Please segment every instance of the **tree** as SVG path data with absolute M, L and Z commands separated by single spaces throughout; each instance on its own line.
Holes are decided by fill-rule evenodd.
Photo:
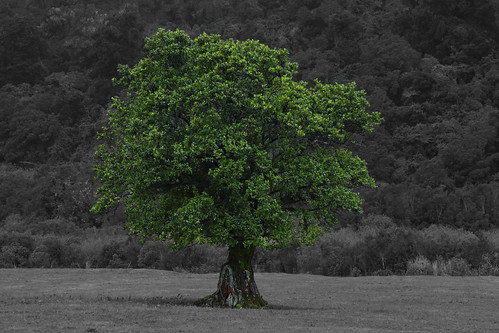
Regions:
M 19 83 L 23 82 L 34 83 L 40 80 L 43 76 L 47 74 L 47 69 L 43 64 L 40 59 L 46 54 L 47 46 L 43 39 L 35 21 L 29 17 L 20 17 L 16 15 L 9 17 L 0 20 L 0 38 L 1 42 L 0 51 L 0 86 L 9 83 Z
M 182 248 L 199 242 L 229 247 L 228 262 L 222 267 L 217 291 L 199 302 L 206 305 L 261 307 L 268 305 L 259 294 L 255 283 L 251 261 L 256 247 L 275 248 L 288 246 L 292 241 L 310 243 L 336 222 L 335 212 L 339 209 L 360 211 L 362 200 L 354 190 L 359 185 L 374 186 L 374 181 L 368 174 L 365 162 L 341 146 L 353 132 L 369 131 L 381 121 L 378 113 L 366 113 L 364 108 L 368 105 L 363 92 L 355 90 L 355 85 L 325 84 L 315 80 L 315 87 L 309 88 L 305 82 L 296 82 L 292 79 L 298 64 L 289 62 L 287 50 L 270 48 L 253 40 L 243 42 L 221 39 L 219 35 L 203 34 L 192 40 L 185 32 L 159 30 L 153 37 L 146 39 L 147 56 L 133 67 L 119 65 L 120 78 L 114 82 L 129 89 L 125 97 L 115 97 L 109 115 L 109 124 L 100 135 L 102 142 L 95 154 L 100 161 L 94 168 L 101 185 L 98 191 L 100 198 L 93 208 L 96 212 L 108 209 L 118 203 L 125 204 L 129 231 L 145 239 L 170 240 L 170 247 Z

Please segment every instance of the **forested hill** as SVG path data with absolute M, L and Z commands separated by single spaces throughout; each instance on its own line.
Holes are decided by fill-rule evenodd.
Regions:
M 309 81 L 316 77 L 328 83 L 356 81 L 359 88 L 366 90 L 372 109 L 381 112 L 385 120 L 371 135 L 358 138 L 352 149 L 365 159 L 379 188 L 365 193 L 365 213 L 385 214 L 398 223 L 424 227 L 429 224 L 445 224 L 475 230 L 499 225 L 499 2 L 492 0 L 252 0 L 245 1 L 229 0 L 1 0 L 0 6 L 0 226 L 18 223 L 34 225 L 52 219 L 72 221 L 71 225 L 86 227 L 123 222 L 121 212 L 95 216 L 89 213 L 97 186 L 92 170 L 97 131 L 104 125 L 110 97 L 118 93 L 110 82 L 119 63 L 133 64 L 141 57 L 144 37 L 150 35 L 160 27 L 171 29 L 180 28 L 195 36 L 203 32 L 221 34 L 223 38 L 256 39 L 273 47 L 287 48 L 293 60 L 300 64 L 298 79 Z M 355 217 L 347 216 L 346 222 L 353 222 Z

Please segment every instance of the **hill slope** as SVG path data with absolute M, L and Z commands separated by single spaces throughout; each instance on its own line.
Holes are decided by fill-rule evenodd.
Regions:
M 366 192 L 365 212 L 387 215 L 399 223 L 416 225 L 445 224 L 475 230 L 499 226 L 499 109 L 498 5 L 495 1 L 405 0 L 354 1 L 288 0 L 259 1 L 207 0 L 203 1 L 149 0 L 108 1 L 10 0 L 0 4 L 0 180 L 0 225 L 13 220 L 28 224 L 56 218 L 72 221 L 78 228 L 120 223 L 124 217 L 119 211 L 107 216 L 92 216 L 88 211 L 95 199 L 92 194 L 97 189 L 91 172 L 98 128 L 105 124 L 105 112 L 112 95 L 118 94 L 110 82 L 118 63 L 135 63 L 142 54 L 143 38 L 160 27 L 183 29 L 194 36 L 202 32 L 221 34 L 224 38 L 255 39 L 274 47 L 285 47 L 300 65 L 299 79 L 310 81 L 316 77 L 327 82 L 357 81 L 359 87 L 366 90 L 372 109 L 381 112 L 386 121 L 372 135 L 360 137 L 352 148 L 366 160 L 379 185 L 378 190 Z M 357 216 L 344 216 L 343 223 L 356 222 Z

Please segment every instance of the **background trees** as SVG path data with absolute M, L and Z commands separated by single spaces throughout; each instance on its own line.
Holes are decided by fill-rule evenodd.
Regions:
M 204 31 L 238 39 L 255 38 L 273 47 L 285 47 L 299 64 L 300 78 L 306 81 L 318 76 L 326 83 L 356 81 L 360 89 L 365 89 L 373 110 L 382 112 L 385 121 L 376 132 L 348 147 L 365 159 L 380 189 L 369 194 L 364 206 L 364 211 L 389 215 L 396 223 L 422 225 L 437 223 L 471 229 L 498 227 L 497 194 L 499 140 L 497 30 L 498 5 L 492 1 L 246 1 L 242 2 L 209 0 L 195 2 L 130 0 L 118 4 L 111 1 L 92 1 L 25 0 L 21 1 L 3 1 L 0 5 L 0 115 L 0 161 L 4 173 L 0 197 L 2 208 L 1 223 L 10 215 L 20 214 L 23 219 L 72 218 L 86 225 L 101 226 L 119 221 L 120 215 L 88 217 L 91 199 L 80 200 L 97 187 L 89 172 L 93 163 L 91 156 L 96 147 L 95 134 L 101 126 L 111 96 L 119 93 L 109 82 L 118 63 L 135 63 L 142 55 L 143 37 L 160 27 L 168 29 L 182 28 L 194 37 Z M 345 225 L 359 223 L 356 218 L 348 216 L 341 219 Z M 32 173 L 40 188 L 29 178 L 10 175 Z M 25 204 L 45 209 L 22 209 Z M 444 208 L 439 219 L 435 212 Z

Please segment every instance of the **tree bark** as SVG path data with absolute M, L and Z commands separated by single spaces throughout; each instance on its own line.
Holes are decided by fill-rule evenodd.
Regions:
M 229 253 L 227 261 L 221 268 L 216 292 L 196 302 L 196 305 L 202 306 L 223 307 L 264 308 L 268 307 L 268 303 L 261 297 L 254 279 L 254 275 L 252 263 L 255 247 L 247 248 L 241 245 L 229 248 Z

